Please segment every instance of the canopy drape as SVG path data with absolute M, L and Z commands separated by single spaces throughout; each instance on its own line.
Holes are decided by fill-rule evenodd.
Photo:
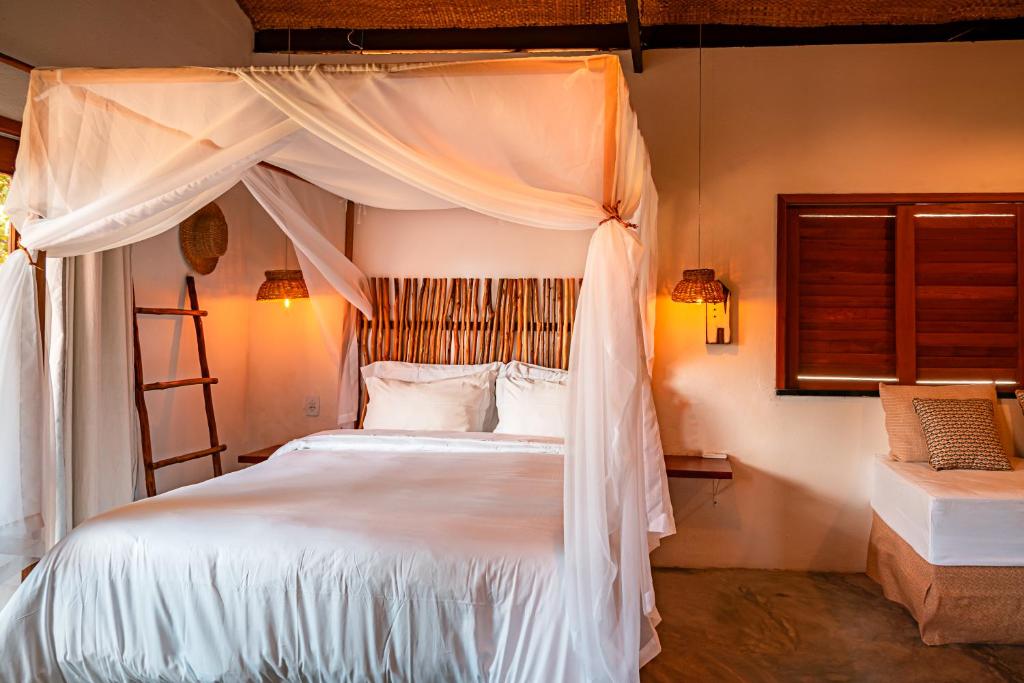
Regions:
M 435 64 L 232 69 L 38 70 L 32 73 L 21 146 L 8 209 L 27 247 L 62 258 L 123 246 L 167 230 L 241 180 L 293 241 L 305 271 L 313 271 L 356 307 L 368 313 L 366 279 L 320 232 L 283 181 L 256 164 L 264 160 L 347 199 L 387 209 L 427 209 L 458 206 L 510 222 L 551 229 L 597 230 L 590 244 L 570 363 L 571 403 L 565 467 L 565 590 L 576 652 L 594 680 L 637 681 L 639 666 L 658 651 L 648 552 L 652 540 L 674 531 L 650 387 L 657 201 L 648 159 L 616 57 L 585 57 Z M 25 259 L 15 257 L 3 265 L 0 278 L 24 279 Z M 0 387 L 2 406 L 18 399 L 7 387 Z M 21 462 L 38 456 L 23 450 Z

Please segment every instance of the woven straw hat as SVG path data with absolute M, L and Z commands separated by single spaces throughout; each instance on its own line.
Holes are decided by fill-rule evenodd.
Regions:
M 179 229 L 179 235 L 183 258 L 196 273 L 204 275 L 211 273 L 215 268 L 219 259 L 226 252 L 228 245 L 228 227 L 221 209 L 214 203 L 210 203 L 182 222 Z

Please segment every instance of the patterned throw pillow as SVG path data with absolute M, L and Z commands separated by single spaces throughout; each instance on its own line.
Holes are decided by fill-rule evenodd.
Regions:
M 920 419 L 926 439 L 930 465 L 936 470 L 958 469 L 975 470 L 1011 470 L 1010 465 L 1002 446 L 996 429 L 992 402 L 984 399 L 922 399 L 914 398 L 913 406 Z

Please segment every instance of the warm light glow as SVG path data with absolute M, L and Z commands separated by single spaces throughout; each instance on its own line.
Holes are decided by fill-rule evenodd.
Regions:
M 952 213 L 919 213 L 914 215 L 916 217 L 933 218 L 948 218 L 971 217 L 1015 217 L 1015 214 L 1009 213 L 962 213 L 958 214 Z
M 799 218 L 884 218 L 888 219 L 897 217 L 895 215 L 875 214 L 799 214 Z
M 810 381 L 840 381 L 863 382 L 896 382 L 899 378 L 891 377 L 872 377 L 848 376 L 813 375 L 797 375 L 797 380 Z
M 967 385 L 987 385 L 991 384 L 998 385 L 1015 385 L 1019 383 L 1014 380 L 972 380 L 942 379 L 936 380 L 917 380 L 916 384 L 929 385 L 944 385 L 948 384 Z
M 291 300 L 287 298 L 286 297 L 283 301 L 284 308 L 290 308 L 291 302 Z

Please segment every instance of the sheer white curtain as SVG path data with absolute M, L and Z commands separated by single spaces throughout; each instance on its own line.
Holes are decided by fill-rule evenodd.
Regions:
M 0 437 L 3 441 L 0 451 L 0 585 L 17 575 L 42 550 L 43 500 L 40 478 L 43 462 L 45 402 L 46 395 L 41 360 L 35 274 L 24 252 L 14 252 L 0 268 L 0 290 L 6 299 L 0 307 Z
M 305 262 L 358 308 L 365 305 L 362 275 L 314 227 L 282 183 L 253 165 L 263 159 L 360 203 L 396 210 L 460 206 L 510 222 L 552 229 L 598 229 L 591 243 L 572 356 L 572 416 L 566 456 L 566 575 L 569 616 L 575 627 L 577 653 L 596 680 L 637 680 L 639 664 L 658 650 L 647 541 L 671 532 L 671 514 L 649 388 L 651 307 L 656 200 L 646 155 L 616 58 L 600 56 L 420 65 L 240 69 L 69 70 L 33 72 L 23 138 L 9 209 L 28 246 L 66 257 L 122 246 L 168 229 L 241 178 L 293 240 Z M 622 223 L 636 221 L 639 237 Z
M 322 192 L 312 193 L 305 188 L 296 187 L 297 181 L 275 172 L 256 167 L 243 175 L 243 181 L 254 197 L 294 244 L 304 279 L 329 352 L 338 368 L 339 393 L 338 398 L 338 425 L 356 423 L 358 415 L 359 368 L 354 334 L 355 308 L 372 317 L 368 283 L 365 277 L 344 255 L 325 233 L 325 227 L 331 224 L 325 211 L 344 211 L 345 204 L 325 205 L 326 199 Z
M 65 259 L 62 282 L 64 306 L 51 310 L 50 339 L 63 338 L 62 349 L 53 349 L 55 358 L 63 351 L 64 367 L 61 374 L 51 374 L 51 388 L 55 401 L 60 400 L 64 408 L 60 412 L 62 433 L 55 441 L 54 464 L 66 470 L 59 479 L 63 481 L 67 498 L 49 514 L 69 516 L 52 540 L 56 541 L 73 526 L 99 513 L 133 500 L 139 449 L 135 429 L 132 359 L 131 312 L 132 302 L 130 248 L 124 247 Z

